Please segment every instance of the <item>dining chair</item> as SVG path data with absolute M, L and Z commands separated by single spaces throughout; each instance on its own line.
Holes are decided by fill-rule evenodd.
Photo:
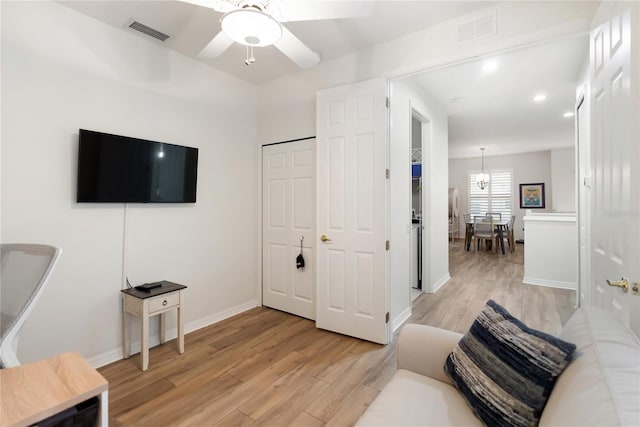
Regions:
M 473 230 L 473 224 L 471 218 L 471 214 L 469 213 L 464 213 L 463 216 L 464 221 L 465 225 L 465 247 L 468 250 L 472 236 Z
M 502 219 L 502 213 L 498 212 L 488 212 L 484 215 L 487 217 L 491 217 L 495 220 L 501 221 Z
M 1 244 L 0 269 L 0 289 L 2 297 L 0 304 L 0 365 L 6 368 L 13 367 L 21 365 L 16 355 L 19 336 L 20 332 L 35 304 L 41 295 L 51 273 L 61 252 L 60 248 L 48 245 L 11 243 L 12 244 Z
M 489 241 L 491 244 L 491 248 L 497 247 L 497 235 L 493 217 L 489 216 L 482 217 L 474 216 L 473 237 L 476 242 L 477 248 L 479 251 L 481 241 L 484 241 L 487 248 Z
M 514 253 L 515 249 L 514 226 L 516 217 L 515 215 L 512 215 L 509 223 L 507 227 L 507 236 L 506 236 L 509 246 L 511 252 Z

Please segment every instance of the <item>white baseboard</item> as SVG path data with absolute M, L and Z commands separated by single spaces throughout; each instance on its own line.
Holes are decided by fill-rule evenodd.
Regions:
M 450 280 L 450 274 L 447 272 L 445 276 L 444 276 L 431 286 L 428 293 L 434 293 L 436 292 Z
M 123 350 L 121 346 L 119 348 L 94 356 L 90 358 L 86 358 L 87 361 L 92 367 L 97 368 L 101 367 L 119 360 L 123 359 Z M 139 343 L 138 345 L 138 352 L 139 350 Z
M 254 308 L 260 305 L 257 299 L 254 299 L 247 302 L 215 314 L 196 321 L 191 322 L 185 325 L 185 333 L 189 333 L 207 326 L 209 326 L 223 320 Z M 174 329 L 174 338 L 176 334 Z
M 548 287 L 564 289 L 573 290 L 577 289 L 576 283 L 561 281 L 548 280 L 548 279 L 533 278 L 528 276 L 524 276 L 522 283 L 532 285 L 544 286 Z
M 185 324 L 185 334 L 189 333 L 214 324 L 228 318 L 259 306 L 258 299 L 253 299 L 242 304 L 204 318 Z M 86 359 L 93 368 L 98 368 L 117 361 L 123 359 L 123 348 L 120 347 Z M 177 328 L 171 328 L 166 330 L 165 337 L 167 341 L 177 338 Z M 140 352 L 140 341 L 135 341 L 131 343 L 131 354 L 133 355 Z M 155 335 L 149 338 L 149 347 L 151 348 L 159 344 L 159 336 Z
M 411 307 L 408 307 L 401 313 L 393 319 L 391 324 L 392 332 L 393 334 L 411 315 Z

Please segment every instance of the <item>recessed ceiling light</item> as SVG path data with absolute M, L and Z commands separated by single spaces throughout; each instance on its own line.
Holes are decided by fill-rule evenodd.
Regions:
M 534 102 L 542 102 L 546 99 L 546 95 L 543 93 L 538 93 L 540 94 L 536 94 L 533 99 Z
M 491 60 L 487 60 L 483 63 L 482 70 L 485 73 L 491 73 L 497 70 L 498 66 L 498 62 L 494 59 L 489 59 Z
M 575 113 L 568 111 L 563 114 L 563 117 L 568 118 L 573 117 Z

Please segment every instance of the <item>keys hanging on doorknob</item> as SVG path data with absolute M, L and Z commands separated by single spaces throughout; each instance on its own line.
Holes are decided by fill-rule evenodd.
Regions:
M 300 252 L 298 256 L 296 258 L 296 268 L 304 270 L 305 265 L 305 261 L 303 255 L 303 246 L 304 236 L 301 236 L 300 243 Z
M 606 281 L 609 286 L 618 287 L 622 288 L 623 292 L 628 292 L 628 283 L 627 279 L 623 278 L 619 281 L 611 281 L 607 279 Z
M 323 234 L 322 236 L 321 234 L 320 240 L 323 242 L 328 242 L 332 240 L 325 234 Z

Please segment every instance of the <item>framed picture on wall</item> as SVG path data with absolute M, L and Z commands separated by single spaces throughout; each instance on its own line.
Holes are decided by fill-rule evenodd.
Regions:
M 530 183 L 528 184 L 519 184 L 520 202 L 520 208 L 524 209 L 528 209 L 545 208 L 545 200 L 544 183 Z

